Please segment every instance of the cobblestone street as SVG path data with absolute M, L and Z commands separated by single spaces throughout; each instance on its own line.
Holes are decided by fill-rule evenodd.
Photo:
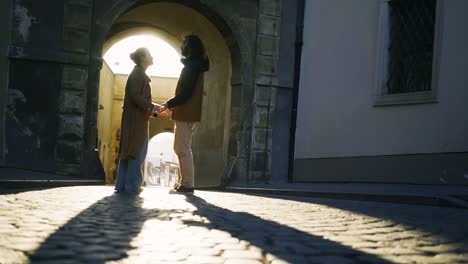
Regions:
M 197 191 L 192 195 L 169 194 L 167 189 L 146 188 L 139 197 L 115 195 L 111 186 L 96 186 L 92 187 L 70 187 L 36 190 L 0 190 L 0 263 L 222 263 L 418 263 L 468 263 L 468 210 L 437 207 L 278 196 L 263 197 L 243 194 Z

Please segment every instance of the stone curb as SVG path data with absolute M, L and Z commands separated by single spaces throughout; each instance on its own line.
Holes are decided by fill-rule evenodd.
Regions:
M 444 207 L 461 208 L 468 209 L 468 202 L 453 196 L 435 196 L 413 195 L 380 194 L 372 193 L 329 192 L 322 192 L 302 190 L 263 188 L 233 187 L 219 187 L 217 188 L 197 188 L 198 190 L 215 191 L 222 191 L 234 193 L 240 193 L 258 195 L 283 195 L 304 197 L 323 198 L 331 199 L 354 200 L 376 202 L 411 204 Z
M 354 200 L 374 202 L 409 204 L 468 209 L 468 202 L 453 196 L 435 196 L 413 195 L 379 194 L 374 193 L 326 192 L 322 192 L 302 190 L 285 189 L 263 188 L 233 187 L 203 187 L 196 190 L 209 191 L 218 191 L 234 193 L 239 193 L 257 195 L 284 195 L 300 197 L 322 198 L 331 199 Z M 86 186 L 105 185 L 105 182 L 100 180 L 0 180 L 0 187 L 17 189 L 24 188 L 51 187 Z
M 100 180 L 0 180 L 0 187 L 7 188 L 13 188 L 17 189 L 24 188 L 49 187 L 59 187 L 78 186 L 101 185 L 105 185 L 105 182 Z

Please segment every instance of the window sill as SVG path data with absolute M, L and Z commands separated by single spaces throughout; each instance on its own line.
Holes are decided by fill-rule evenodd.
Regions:
M 434 91 L 427 91 L 425 92 L 421 92 L 405 93 L 397 94 L 381 95 L 376 98 L 374 102 L 374 107 L 398 105 L 424 104 L 434 103 L 438 103 L 437 97 Z

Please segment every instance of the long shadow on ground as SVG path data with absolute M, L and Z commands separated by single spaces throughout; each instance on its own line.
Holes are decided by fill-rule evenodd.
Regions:
M 107 261 L 124 259 L 128 256 L 127 252 L 133 249 L 131 242 L 140 232 L 145 221 L 149 219 L 155 219 L 168 220 L 167 215 L 171 213 L 177 213 L 177 210 L 145 210 L 142 208 L 143 198 L 138 196 L 122 195 L 111 195 L 100 200 L 88 208 L 72 219 L 49 237 L 41 245 L 39 249 L 30 256 L 31 263 L 45 261 L 54 261 L 57 263 L 73 263 L 77 262 L 88 263 L 104 263 Z
M 187 195 L 186 200 L 197 208 L 194 214 L 207 218 L 215 229 L 229 232 L 231 236 L 247 242 L 252 245 L 262 249 L 264 257 L 268 252 L 282 260 L 293 263 L 391 263 L 386 260 L 342 245 L 333 241 L 327 240 L 279 223 L 263 219 L 251 214 L 243 212 L 237 212 L 216 206 L 197 196 Z
M 326 263 L 390 263 L 380 258 L 301 231 L 288 226 L 264 219 L 248 213 L 234 211 L 216 206 L 195 195 L 186 195 L 186 201 L 196 207 L 196 211 L 182 210 L 143 209 L 142 206 L 144 199 L 140 197 L 113 195 L 100 200 L 72 219 L 44 241 L 38 250 L 30 256 L 31 264 L 44 261 L 59 263 L 104 263 L 108 261 L 116 261 L 124 259 L 128 256 L 128 252 L 133 249 L 131 242 L 140 232 L 145 221 L 155 219 L 164 221 L 179 220 L 189 226 L 202 226 L 227 232 L 233 237 L 240 239 L 262 250 L 263 255 L 270 253 L 278 258 L 291 263 L 313 263 L 317 261 L 330 261 Z M 188 214 L 198 216 L 209 220 L 209 224 L 185 219 L 182 216 Z M 186 238 L 180 237 L 181 243 Z M 177 231 L 173 231 L 176 236 Z
M 329 199 L 316 198 L 273 195 L 254 195 L 256 196 L 284 200 L 317 204 L 336 209 L 351 212 L 357 215 L 363 215 L 374 218 L 376 222 L 379 221 L 387 221 L 386 226 L 381 226 L 389 228 L 398 226 L 406 231 L 414 231 L 419 233 L 425 237 L 420 237 L 415 245 L 425 246 L 429 246 L 441 244 L 458 243 L 457 247 L 449 250 L 455 253 L 468 253 L 468 224 L 468 209 L 458 208 L 441 207 L 422 205 L 400 204 L 366 201 L 337 200 Z

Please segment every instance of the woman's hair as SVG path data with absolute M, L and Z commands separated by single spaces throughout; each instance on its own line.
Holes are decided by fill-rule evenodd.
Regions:
M 197 35 L 191 34 L 190 35 L 186 35 L 184 38 L 187 42 L 188 47 L 190 47 L 191 51 L 191 56 L 196 57 L 200 57 L 202 58 L 206 56 L 204 46 L 201 40 Z
M 142 48 L 138 48 L 137 50 L 130 54 L 130 57 L 133 62 L 138 65 L 140 65 L 142 57 L 143 57 L 150 52 L 149 51 L 147 48 L 141 47 Z

